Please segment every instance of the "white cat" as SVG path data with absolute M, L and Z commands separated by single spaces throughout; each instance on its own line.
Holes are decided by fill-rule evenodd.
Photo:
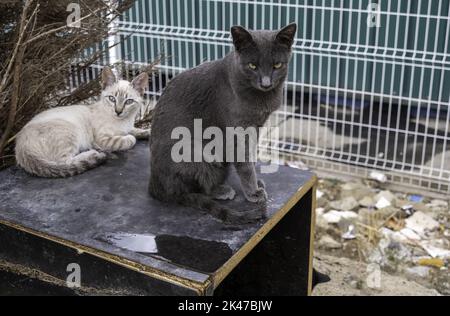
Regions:
M 137 114 L 143 103 L 143 95 L 148 84 L 148 73 L 142 73 L 132 82 L 117 80 L 110 68 L 104 68 L 102 75 L 103 90 L 99 101 L 91 105 L 76 105 L 51 109 L 43 112 L 32 119 L 20 132 L 17 137 L 15 150 L 17 163 L 24 169 L 32 174 L 43 177 L 66 177 L 76 175 L 93 168 L 106 160 L 105 152 L 124 151 L 134 147 L 137 139 L 148 139 L 150 131 L 135 128 L 134 125 Z

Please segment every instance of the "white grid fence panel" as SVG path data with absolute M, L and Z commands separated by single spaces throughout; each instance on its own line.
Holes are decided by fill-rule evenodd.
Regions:
M 269 122 L 280 127 L 280 139 L 262 142 L 263 149 L 279 149 L 293 159 L 303 158 L 317 168 L 348 173 L 358 169 L 358 175 L 366 176 L 370 169 L 379 169 L 387 173 L 391 181 L 414 187 L 425 187 L 435 192 L 450 193 L 450 123 L 450 5 L 449 0 L 381 0 L 377 1 L 337 0 L 259 0 L 159 0 L 151 1 L 139 0 L 118 24 L 119 34 L 123 38 L 129 36 L 118 55 L 124 60 L 135 63 L 150 63 L 161 54 L 165 57 L 160 66 L 160 73 L 152 80 L 151 95 L 157 99 L 162 89 L 172 77 L 185 69 L 193 67 L 205 61 L 221 58 L 232 49 L 229 30 L 232 25 L 240 25 L 252 29 L 277 29 L 293 21 L 297 22 L 299 27 L 282 107 Z

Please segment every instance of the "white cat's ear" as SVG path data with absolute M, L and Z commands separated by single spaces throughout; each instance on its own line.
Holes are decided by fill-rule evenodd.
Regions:
M 141 96 L 143 96 L 147 87 L 148 87 L 149 77 L 148 73 L 144 72 L 142 73 L 132 81 L 132 87 L 139 92 Z
M 231 29 L 232 39 L 233 37 L 233 43 L 235 47 L 236 51 L 240 52 L 246 48 L 247 48 L 253 45 L 254 43 L 252 36 L 246 29 L 241 26 L 233 26 Z
M 104 89 L 116 83 L 117 81 L 117 79 L 111 68 L 107 67 L 105 67 L 102 72 L 102 88 Z
M 294 42 L 297 29 L 297 24 L 295 23 L 291 23 L 279 31 L 276 37 L 276 40 L 281 44 L 286 46 L 290 49 L 292 46 Z

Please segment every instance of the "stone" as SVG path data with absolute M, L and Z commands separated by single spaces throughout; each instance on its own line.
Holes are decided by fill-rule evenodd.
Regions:
M 392 205 L 390 201 L 383 197 L 382 197 L 378 199 L 376 205 L 374 206 L 378 209 L 383 209 L 388 207 Z
M 412 258 L 411 250 L 407 247 L 401 242 L 396 241 L 390 236 L 385 236 L 379 241 L 378 246 L 372 252 L 368 259 L 369 262 L 379 264 L 381 267 L 390 272 L 396 272 L 399 266 L 404 263 L 411 262 Z M 389 233 L 386 234 L 390 235 Z
M 386 183 L 387 181 L 388 180 L 386 175 L 380 172 L 374 171 L 370 173 L 369 178 L 370 179 L 375 180 L 381 183 Z
M 411 278 L 415 279 L 416 278 L 427 278 L 430 274 L 431 268 L 423 266 L 414 266 L 416 267 L 412 267 L 405 269 L 405 274 Z
M 449 205 L 447 201 L 437 199 L 433 199 L 435 200 L 432 200 L 429 204 L 436 207 L 441 207 L 445 209 L 448 209 Z
M 358 202 L 354 197 L 350 196 L 350 197 L 343 198 L 345 199 L 330 202 L 330 206 L 331 208 L 343 211 L 350 211 L 354 210 L 359 207 L 359 203 Z
M 449 210 L 449 206 L 447 201 L 441 200 L 439 200 L 435 199 L 437 200 L 433 200 L 428 204 L 426 204 L 426 207 L 432 212 L 440 213 L 441 212 L 448 212 Z
M 392 192 L 388 191 L 381 191 L 375 196 L 375 200 L 378 201 L 382 198 L 386 199 L 388 201 L 393 205 L 397 198 L 396 197 Z
M 371 189 L 361 183 L 353 182 L 349 182 L 342 185 L 341 186 L 341 193 L 340 197 L 343 199 L 344 198 L 352 197 L 357 200 L 360 200 L 367 196 L 373 196 L 373 193 Z
M 370 208 L 375 206 L 375 201 L 372 197 L 368 196 L 366 196 L 360 200 L 358 201 L 359 205 L 365 208 Z
M 358 214 L 354 212 L 350 211 L 339 211 L 333 210 L 326 213 L 322 216 L 328 224 L 339 224 L 342 220 L 346 220 L 350 221 L 354 220 L 358 218 Z
M 338 249 L 342 248 L 342 244 L 337 241 L 330 236 L 328 235 L 323 235 L 318 242 L 319 246 L 326 249 Z
M 414 231 L 420 235 L 424 237 L 427 232 L 431 232 L 438 229 L 440 225 L 439 224 L 439 223 L 430 216 L 426 214 L 421 211 L 419 211 L 415 213 L 410 217 L 405 220 L 406 228 L 408 228 Z

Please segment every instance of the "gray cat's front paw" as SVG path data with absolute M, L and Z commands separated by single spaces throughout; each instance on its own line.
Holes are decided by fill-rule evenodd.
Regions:
M 236 194 L 235 190 L 230 186 L 228 185 L 221 185 L 214 189 L 213 193 L 214 199 L 219 200 L 232 200 L 235 198 Z
M 251 193 L 245 193 L 245 196 L 248 201 L 254 203 L 263 203 L 267 202 L 268 198 L 268 197 L 267 193 L 263 187 L 259 187 L 255 192 Z

